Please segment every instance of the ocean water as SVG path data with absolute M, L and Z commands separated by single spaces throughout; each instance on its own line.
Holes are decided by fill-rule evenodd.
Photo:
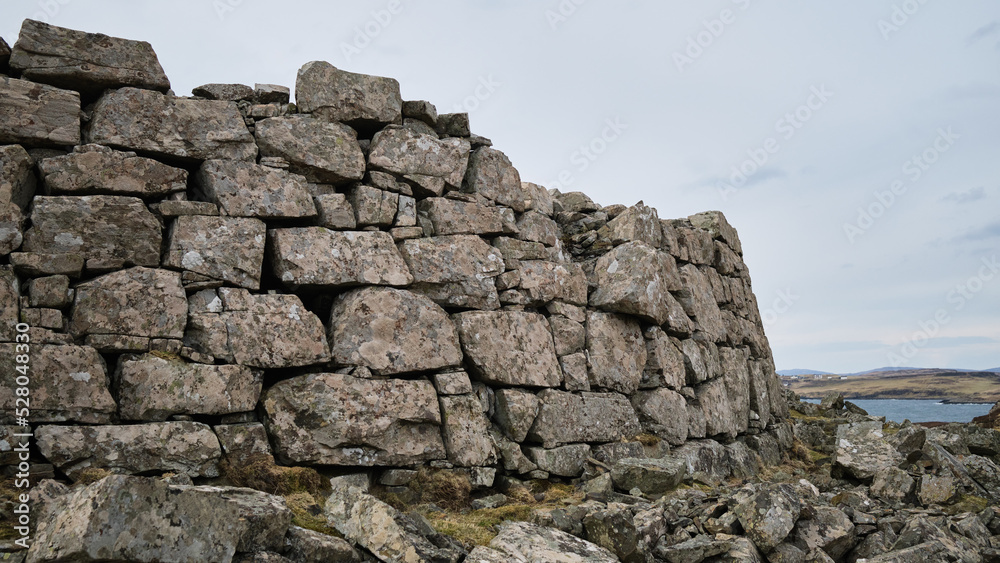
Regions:
M 993 405 L 987 404 L 947 404 L 934 400 L 851 400 L 851 402 L 866 410 L 872 416 L 885 416 L 887 420 L 902 422 L 907 419 L 913 422 L 970 422 L 973 418 L 987 414 Z M 819 400 L 809 400 L 809 402 L 819 403 Z

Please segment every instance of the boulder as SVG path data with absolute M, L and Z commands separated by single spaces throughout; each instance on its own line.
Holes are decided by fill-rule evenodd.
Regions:
M 478 467 L 492 465 L 497 459 L 489 433 L 490 423 L 484 414 L 482 404 L 476 396 L 470 395 L 439 396 L 441 410 L 443 439 L 450 463 L 462 467 Z
M 415 280 L 407 268 L 405 246 L 401 257 L 389 233 L 374 231 L 334 231 L 320 227 L 303 227 L 301 228 L 273 229 L 269 233 L 272 243 L 271 258 L 275 276 L 285 283 L 294 286 L 323 286 L 333 288 L 361 285 L 379 285 L 406 286 Z
M 592 543 L 558 530 L 524 522 L 508 522 L 501 525 L 499 534 L 490 543 L 490 547 L 506 556 L 505 561 L 544 561 L 548 563 L 618 563 L 618 558 L 609 551 Z
M 124 335 L 154 338 L 182 338 L 187 320 L 187 299 L 181 283 L 181 273 L 158 269 L 135 267 L 106 274 L 78 285 L 75 290 L 75 298 L 70 318 L 69 329 L 75 336 L 94 335 Z
M 626 394 L 633 393 L 638 389 L 646 362 L 646 346 L 639 323 L 631 318 L 621 315 L 596 311 L 591 311 L 588 316 L 587 329 L 587 348 L 590 364 L 590 382 L 592 386 L 611 390 Z
M 93 107 L 93 115 L 84 132 L 85 142 L 187 160 L 227 159 L 253 161 L 257 155 L 257 147 L 234 102 L 179 98 L 149 90 L 127 87 L 121 89 L 105 91 Z
M 798 544 L 805 547 L 807 551 L 815 549 L 821 549 L 833 559 L 838 560 L 854 547 L 856 534 L 855 525 L 847 515 L 837 508 L 824 506 L 817 506 L 813 508 L 814 513 L 811 518 L 800 520 L 796 526 L 795 539 Z
M 265 249 L 266 226 L 264 222 L 256 218 L 191 215 L 178 217 L 173 221 L 168 235 L 169 245 L 163 263 L 165 267 L 183 270 L 231 283 L 236 286 L 255 290 L 259 288 Z
M 30 420 L 34 423 L 69 422 L 92 424 L 109 424 L 118 407 L 109 390 L 109 382 L 104 361 L 95 349 L 83 346 L 62 346 L 43 344 L 32 344 L 30 348 L 30 362 L 28 375 L 31 381 L 30 410 Z M 10 384 L 0 387 L 0 405 L 6 418 L 14 415 L 17 401 L 15 393 L 14 377 L 18 375 L 16 359 L 24 350 L 18 350 L 18 344 L 0 344 L 0 364 L 5 373 L 9 375 Z
M 525 195 L 521 187 L 521 182 L 519 174 L 505 154 L 497 150 L 487 147 L 482 147 L 472 152 L 469 159 L 468 166 L 463 185 L 464 191 L 480 195 L 501 205 L 509 207 L 519 213 L 525 211 Z
M 511 388 L 513 389 L 497 389 L 495 393 L 496 403 L 494 421 L 509 439 L 519 443 L 524 441 L 537 415 L 539 407 L 539 401 L 536 395 L 527 391 Z
M 323 325 L 317 316 L 305 308 L 298 296 L 277 294 L 253 295 L 244 289 L 227 289 L 219 290 L 225 307 L 221 312 L 192 314 L 185 337 L 186 342 L 198 350 L 229 362 L 257 368 L 281 368 L 305 366 L 324 363 L 331 359 Z
M 872 480 L 876 473 L 885 468 L 896 467 L 903 461 L 903 456 L 890 444 L 884 438 L 882 423 L 878 421 L 866 421 L 839 425 L 837 428 L 834 461 L 835 466 L 845 471 L 857 479 L 868 481 Z
M 296 563 L 304 563 L 320 561 L 329 561 L 343 563 L 360 563 L 361 555 L 344 539 L 292 525 L 288 529 L 285 539 L 286 554 L 290 560 Z
M 15 79 L 0 75 L 0 144 L 21 144 L 31 147 L 71 146 L 80 144 L 81 139 L 80 118 L 81 103 L 79 93 L 27 81 Z
M 635 205 L 630 207 L 607 223 L 606 228 L 608 232 L 608 237 L 614 245 L 631 242 L 639 242 L 653 249 L 661 247 L 662 229 L 656 210 L 645 205 L 641 201 Z
M 646 431 L 653 433 L 673 445 L 683 444 L 687 438 L 689 421 L 684 397 L 677 392 L 664 388 L 660 388 L 650 391 L 639 391 L 631 396 L 632 403 Z
M 597 288 L 590 298 L 591 306 L 614 312 L 632 314 L 658 325 L 668 323 L 671 309 L 669 300 L 673 299 L 669 292 L 682 289 L 673 257 L 640 242 L 630 242 L 617 247 L 598 259 L 594 269 Z
M 548 449 L 563 444 L 581 442 L 611 442 L 633 437 L 639 433 L 641 429 L 637 416 L 627 398 L 616 393 L 594 393 L 584 392 L 579 394 L 547 389 L 537 394 L 540 402 L 539 411 L 528 434 L 529 441 L 540 442 Z
M 389 288 L 366 287 L 341 294 L 336 300 L 331 311 L 329 336 L 334 360 L 339 364 L 366 366 L 378 375 L 391 375 L 409 372 L 428 371 L 461 364 L 462 354 L 456 329 L 446 312 L 428 298 L 408 291 Z
M 482 205 L 478 203 L 462 201 L 439 197 L 432 197 L 420 201 L 417 206 L 419 217 L 429 223 L 433 235 L 437 236 L 462 234 L 485 235 L 494 235 L 503 232 L 503 219 L 499 208 Z
M 680 341 L 667 335 L 660 327 L 650 327 L 643 333 L 646 339 L 647 359 L 645 370 L 658 375 L 659 384 L 678 391 L 686 385 L 686 371 L 684 355 L 680 348 Z
M 356 128 L 377 129 L 385 125 L 402 122 L 402 102 L 399 83 L 394 79 L 348 72 L 338 69 L 329 63 L 321 61 L 305 63 L 298 71 L 295 87 L 296 105 L 300 111 L 328 121 L 343 122 Z
M 768 485 L 761 490 L 741 492 L 735 499 L 733 510 L 748 537 L 760 549 L 766 553 L 775 549 L 791 532 L 799 518 L 802 508 L 798 498 L 798 494 L 789 484 Z
M 302 175 L 310 182 L 337 184 L 360 180 L 365 173 L 365 160 L 355 131 L 344 124 L 319 120 L 301 115 L 263 119 L 255 124 L 255 134 L 261 155 L 267 157 L 280 157 L 289 163 L 289 171 Z
M 137 357 L 123 357 L 115 374 L 121 406 L 120 413 L 123 420 L 162 421 L 175 414 L 196 415 L 221 415 L 254 410 L 261 391 L 262 381 L 262 372 L 244 366 L 232 365 L 212 365 L 187 363 L 179 359 L 168 359 L 154 355 L 148 354 Z
M 499 299 L 493 278 L 505 272 L 504 262 L 502 254 L 477 236 L 469 235 L 456 235 L 407 240 L 400 245 L 400 252 L 413 276 L 413 285 L 410 290 L 427 296 L 441 306 L 480 309 L 498 309 Z
M 45 514 L 38 517 L 38 527 L 26 560 L 32 563 L 67 560 L 80 561 L 132 561 L 138 563 L 154 563 L 164 561 L 202 561 L 208 563 L 229 563 L 236 552 L 247 552 L 267 549 L 280 550 L 293 515 L 282 498 L 246 488 L 173 485 L 154 478 L 113 475 L 85 487 L 74 489 L 47 504 Z
M 405 177 L 416 176 L 439 178 L 443 180 L 443 184 L 457 188 L 461 186 L 468 163 L 470 148 L 468 141 L 454 138 L 442 139 L 402 127 L 390 126 L 376 133 L 372 140 L 371 148 L 368 154 L 369 164 L 373 168 Z M 441 192 L 427 194 L 440 196 Z
M 261 402 L 266 415 L 265 423 L 279 459 L 286 463 L 361 466 L 407 466 L 447 457 L 440 429 L 442 419 L 437 397 L 432 384 L 426 380 L 362 379 L 346 375 L 321 373 L 295 377 L 279 382 L 264 392 Z
M 215 477 L 219 475 L 217 464 L 221 455 L 220 443 L 210 426 L 193 422 L 159 422 L 146 424 L 115 426 L 39 426 L 35 431 L 36 443 L 43 456 L 72 479 L 77 479 L 84 470 L 91 468 L 103 468 L 115 473 L 136 474 L 155 471 L 180 473 L 194 477 Z
M 391 225 L 399 210 L 399 194 L 389 191 L 363 185 L 356 185 L 349 190 L 349 199 L 355 212 L 356 223 L 359 227 L 374 226 L 386 227 Z
M 160 250 L 162 235 L 160 223 L 139 198 L 122 196 L 95 195 L 78 197 L 68 196 L 35 196 L 31 216 L 32 226 L 25 234 L 22 249 L 26 252 L 54 254 L 81 254 L 87 261 L 88 268 L 103 269 L 120 268 L 125 265 L 158 266 L 160 262 Z
M 46 194 L 89 195 L 93 194 L 126 195 L 149 198 L 166 196 L 171 193 L 186 191 L 188 175 L 186 170 L 169 166 L 153 159 L 138 156 L 133 152 L 123 152 L 99 145 L 76 146 L 73 153 L 41 160 L 38 165 Z
M 88 94 L 98 94 L 104 90 L 129 86 L 165 92 L 170 88 L 170 84 L 150 44 L 144 41 L 136 41 L 62 28 L 39 21 L 27 19 L 22 24 L 20 33 L 11 53 L 10 66 L 26 79 Z
M 586 461 L 590 455 L 591 449 L 588 444 L 572 444 L 548 449 L 537 447 L 524 448 L 528 459 L 536 465 L 538 469 L 560 477 L 579 477 L 583 472 Z
M 743 252 L 739 238 L 736 229 L 731 226 L 721 211 L 708 211 L 687 217 L 689 222 L 695 227 L 707 231 L 714 239 L 722 241 L 737 254 L 742 256 Z
M 675 295 L 683 308 L 685 313 L 695 321 L 697 330 L 702 331 L 712 342 L 721 342 L 726 340 L 727 330 L 709 279 L 694 264 L 688 264 L 680 268 L 682 287 Z
M 317 212 L 303 176 L 249 162 L 228 160 L 208 160 L 202 164 L 195 177 L 199 195 L 203 199 L 217 204 L 225 215 L 236 217 L 253 217 L 271 219 L 315 217 Z
M 614 485 L 618 490 L 630 491 L 636 488 L 648 495 L 659 495 L 676 489 L 682 482 L 686 473 L 686 466 L 684 460 L 673 458 L 647 459 L 639 458 L 625 458 L 615 463 L 612 468 L 611 474 Z
M 565 264 L 547 261 L 525 260 L 520 262 L 519 272 L 520 282 L 518 287 L 526 293 L 532 304 L 542 305 L 555 300 L 581 306 L 586 305 L 587 299 L 587 279 L 581 267 L 577 264 Z
M 551 247 L 558 246 L 560 242 L 561 232 L 557 223 L 549 217 L 541 213 L 534 211 L 527 211 L 519 216 L 516 223 L 518 231 L 518 238 L 525 241 L 534 242 L 538 242 Z
M 562 377 L 552 338 L 545 317 L 539 314 L 513 311 L 488 312 L 484 311 L 471 311 L 454 315 L 462 347 L 475 374 L 484 382 L 505 385 L 540 387 L 555 387 L 561 384 Z

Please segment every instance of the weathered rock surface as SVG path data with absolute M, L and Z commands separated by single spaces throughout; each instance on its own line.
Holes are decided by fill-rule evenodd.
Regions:
M 390 465 L 407 466 L 434 459 L 444 459 L 446 454 L 440 431 L 441 414 L 433 384 L 424 380 L 407 381 L 393 379 L 369 380 L 336 374 L 313 374 L 282 381 L 265 391 L 261 401 L 266 413 L 266 426 L 274 442 L 277 456 L 287 462 L 358 466 Z
M 527 456 L 539 469 L 552 475 L 566 477 L 578 477 L 584 470 L 584 465 L 591 452 L 591 447 L 586 444 L 572 444 L 549 449 L 536 447 L 525 448 Z
M 406 177 L 415 175 L 442 179 L 444 184 L 457 188 L 461 186 L 467 168 L 470 148 L 468 141 L 453 138 L 443 139 L 420 133 L 407 128 L 390 126 L 375 134 L 368 157 L 370 166 L 374 168 Z M 417 185 L 427 185 L 424 180 Z M 442 195 L 440 192 L 427 195 Z
M 454 315 L 462 347 L 477 377 L 483 381 L 504 385 L 516 385 L 536 387 L 555 387 L 561 384 L 562 376 L 548 324 L 543 316 L 531 313 L 508 311 L 493 312 L 473 311 Z
M 675 489 L 681 484 L 686 472 L 686 466 L 683 460 L 669 458 L 653 459 L 627 458 L 616 462 L 611 471 L 612 479 L 616 488 L 627 491 L 637 488 L 645 494 L 654 495 L 659 495 Z
M 692 318 L 697 324 L 697 329 L 702 331 L 711 341 L 720 342 L 726 339 L 727 331 L 723 318 L 710 283 L 707 277 L 693 264 L 687 264 L 680 269 L 682 285 L 683 287 L 676 295 L 686 314 Z
M 43 344 L 36 344 L 29 347 L 29 376 L 31 381 L 30 410 L 30 420 L 37 423 L 58 422 L 72 422 L 96 424 L 108 424 L 118 408 L 109 390 L 109 383 L 103 358 L 93 348 L 81 346 L 59 346 Z M 6 418 L 13 415 L 17 406 L 13 378 L 18 375 L 16 358 L 26 350 L 22 347 L 19 351 L 16 344 L 0 344 L 0 363 L 5 373 L 10 374 L 11 384 L 0 387 L 0 405 Z
M 127 87 L 122 89 L 106 91 L 93 106 L 93 116 L 83 133 L 87 142 L 128 150 L 135 150 L 162 156 L 198 160 L 215 159 L 254 160 L 257 155 L 257 148 L 234 102 L 178 98 L 148 90 Z
M 548 389 L 538 393 L 540 405 L 538 414 L 528 434 L 529 440 L 541 442 L 547 447 L 554 447 L 561 444 L 580 442 L 612 442 L 637 435 L 640 431 L 640 423 L 628 399 L 616 393 L 584 393 L 576 394 Z
M 122 196 L 94 195 L 78 197 L 69 196 L 35 197 L 31 216 L 32 226 L 25 234 L 22 249 L 26 252 L 54 254 L 81 254 L 88 262 L 88 267 L 107 268 L 120 268 L 126 265 L 159 266 L 162 236 L 160 223 L 139 198 Z
M 34 563 L 65 560 L 88 561 L 132 561 L 146 563 L 165 561 L 203 561 L 207 563 L 229 563 L 235 553 L 268 549 L 282 550 L 284 537 L 293 516 L 282 498 L 253 490 L 230 487 L 201 487 L 170 485 L 159 479 L 116 475 L 56 497 L 47 506 L 46 517 L 41 519 L 27 561 Z
M 449 462 L 459 467 L 475 467 L 492 465 L 496 458 L 493 442 L 489 434 L 490 424 L 483 412 L 482 404 L 478 398 L 472 395 L 439 396 L 442 420 L 442 434 Z
M 508 438 L 519 443 L 524 441 L 534 421 L 539 409 L 539 401 L 535 394 L 526 391 L 515 389 L 498 389 L 496 393 L 496 412 L 494 420 Z
M 200 415 L 220 415 L 254 410 L 260 395 L 262 382 L 262 373 L 244 366 L 230 365 L 210 365 L 187 363 L 179 359 L 170 360 L 154 355 L 144 355 L 139 357 L 122 359 L 116 374 L 121 417 L 126 420 L 162 421 L 175 414 Z
M 503 218 L 498 208 L 481 205 L 473 202 L 466 202 L 445 198 L 433 197 L 419 201 L 417 208 L 420 217 L 426 220 L 430 223 L 432 234 L 436 236 L 464 234 L 486 235 L 503 233 Z
M 342 122 L 356 127 L 373 128 L 402 121 L 402 102 L 399 83 L 394 79 L 348 72 L 338 69 L 329 63 L 321 61 L 314 61 L 305 64 L 299 69 L 296 80 L 296 103 L 300 111 L 330 121 Z
M 882 422 L 872 421 L 841 425 L 837 427 L 835 464 L 858 479 L 871 480 L 880 469 L 897 466 L 903 459 L 901 454 L 883 439 Z
M 129 86 L 167 92 L 170 84 L 150 44 L 143 41 L 135 41 L 98 34 L 92 34 L 55 26 L 26 18 L 22 25 L 18 39 L 11 52 L 10 64 L 24 79 L 87 93 L 98 93 L 104 90 Z
M 796 491 L 786 484 L 768 487 L 754 493 L 748 492 L 745 498 L 740 496 L 733 510 L 748 536 L 758 548 L 765 552 L 771 551 L 787 537 L 794 527 L 801 513 L 801 506 Z
M 587 347 L 590 365 L 590 382 L 592 386 L 629 394 L 638 389 L 646 361 L 646 346 L 639 323 L 628 317 L 616 314 L 593 311 L 588 315 L 587 330 Z
M 512 522 L 503 525 L 499 533 L 490 543 L 490 547 L 508 557 L 507 561 L 544 561 L 550 563 L 615 563 L 619 559 L 606 549 L 561 531 L 521 522 Z
M 306 179 L 299 175 L 249 162 L 227 160 L 208 160 L 202 164 L 195 178 L 200 194 L 205 200 L 218 204 L 224 214 L 235 217 L 280 218 L 313 217 L 318 213 L 307 188 Z
M 320 227 L 304 227 L 301 228 L 275 229 L 269 232 L 272 243 L 271 258 L 275 276 L 285 283 L 295 286 L 328 286 L 333 288 L 365 284 L 376 285 L 407 286 L 414 280 L 404 261 L 406 256 L 405 243 L 402 257 L 388 233 L 375 231 L 371 232 L 335 231 Z
M 220 312 L 192 314 L 184 339 L 203 352 L 222 359 L 242 365 L 261 368 L 279 368 L 305 366 L 324 363 L 331 359 L 323 325 L 317 316 L 306 309 L 296 295 L 252 295 L 247 290 L 223 289 L 219 291 L 225 308 Z
M 327 122 L 300 115 L 264 119 L 256 123 L 255 136 L 262 156 L 282 158 L 289 163 L 289 171 L 299 174 L 314 182 L 338 184 L 361 179 L 365 171 L 365 160 L 354 130 L 344 124 Z
M 81 139 L 80 118 L 80 97 L 78 93 L 32 82 L 0 76 L 0 143 L 18 143 L 27 146 L 53 146 L 78 145 Z
M 87 468 L 103 468 L 115 473 L 137 474 L 154 471 L 179 473 L 194 476 L 214 477 L 218 475 L 217 464 L 221 455 L 218 439 L 209 426 L 192 422 L 161 422 L 145 424 L 118 426 L 40 426 L 35 431 L 35 438 L 42 455 L 74 480 Z
M 338 364 L 367 366 L 376 374 L 386 375 L 433 370 L 461 364 L 462 354 L 456 329 L 446 312 L 428 298 L 405 290 L 369 287 L 348 292 L 338 297 L 331 312 L 329 338 L 334 359 Z
M 520 177 L 518 172 L 504 153 L 488 147 L 484 147 L 471 152 L 463 187 L 465 191 L 478 194 L 501 205 L 507 206 L 518 212 L 525 212 L 525 196 L 522 190 Z
M 169 233 L 169 245 L 163 263 L 165 267 L 189 271 L 249 289 L 259 289 L 265 249 L 266 225 L 262 220 L 243 217 L 223 217 L 193 215 L 177 217 L 171 225 Z
M 153 159 L 138 156 L 132 152 L 123 152 L 99 145 L 77 146 L 72 154 L 40 160 L 38 165 L 45 189 L 48 194 L 88 195 L 92 194 L 129 195 L 140 197 L 157 197 L 186 190 L 188 174 L 186 170 L 169 166 Z
M 400 244 L 400 252 L 414 278 L 412 290 L 427 296 L 442 306 L 494 310 L 499 307 L 499 299 L 493 278 L 504 272 L 504 263 L 502 254 L 479 237 L 467 235 L 447 236 L 408 240 Z
M 519 273 L 520 282 L 518 287 L 526 293 L 528 298 L 532 303 L 541 305 L 556 300 L 579 306 L 585 305 L 587 301 L 587 280 L 582 268 L 576 264 L 566 264 L 537 260 L 525 260 L 520 262 Z
M 2 145 L 0 149 L 0 204 L 14 204 L 23 212 L 27 211 L 36 191 L 36 180 L 33 172 L 34 160 L 24 148 L 19 145 Z
M 670 311 L 670 291 L 682 289 L 674 260 L 670 255 L 659 251 L 640 242 L 630 242 L 617 247 L 600 258 L 595 265 L 597 289 L 590 298 L 590 305 L 609 311 L 631 314 L 660 325 L 668 323 Z
M 686 401 L 682 395 L 669 389 L 661 388 L 650 391 L 640 391 L 631 396 L 631 401 L 646 430 L 662 438 L 673 445 L 679 445 L 684 443 L 688 436 L 689 419 L 686 408 Z
M 126 335 L 153 338 L 182 338 L 187 318 L 187 301 L 179 273 L 160 269 L 137 267 L 106 274 L 77 286 L 69 327 L 70 332 L 79 336 L 95 334 Z

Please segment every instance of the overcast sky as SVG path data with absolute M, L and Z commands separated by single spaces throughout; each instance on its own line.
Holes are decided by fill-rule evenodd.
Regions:
M 441 112 L 469 111 L 474 132 L 489 138 L 511 158 L 524 180 L 587 194 L 601 204 L 646 202 L 667 219 L 718 208 L 738 230 L 778 369 L 809 368 L 844 373 L 890 365 L 984 369 L 1000 366 L 1000 65 L 1000 5 L 994 0 L 848 0 L 840 2 L 764 2 L 759 0 L 663 1 L 556 0 L 542 1 L 356 1 L 174 0 L 170 2 L 119 2 L 84 0 L 4 0 L 0 35 L 13 45 L 21 20 L 30 17 L 67 27 L 151 42 L 178 96 L 206 82 L 275 83 L 293 87 L 297 68 L 311 60 L 325 60 L 344 70 L 398 78 L 404 99 L 432 100 Z

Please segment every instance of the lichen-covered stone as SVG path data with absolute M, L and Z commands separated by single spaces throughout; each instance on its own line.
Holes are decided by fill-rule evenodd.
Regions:
M 842 468 L 854 477 L 861 480 L 870 480 L 882 469 L 889 467 L 896 467 L 902 462 L 903 456 L 889 443 L 884 438 L 882 423 L 877 421 L 867 421 L 838 425 L 837 430 L 834 461 L 836 466 Z
M 676 489 L 681 483 L 686 473 L 686 466 L 684 461 L 672 458 L 649 459 L 633 458 L 625 458 L 614 464 L 611 473 L 614 484 L 619 490 L 628 491 L 638 487 L 644 494 L 657 495 Z
M 20 319 L 20 286 L 18 278 L 11 266 L 0 266 L 0 342 L 13 342 L 18 334 L 16 326 Z
M 493 278 L 504 272 L 504 262 L 502 254 L 477 236 L 467 235 L 449 236 L 407 240 L 400 245 L 400 252 L 414 278 L 411 290 L 427 296 L 442 306 L 491 310 L 499 307 L 499 299 Z
M 456 329 L 446 312 L 428 298 L 408 291 L 389 288 L 368 287 L 351 291 L 338 297 L 331 311 L 329 338 L 336 363 L 347 365 L 362 365 L 381 375 L 390 375 L 409 372 L 428 371 L 461 364 L 462 354 Z
M 593 386 L 628 394 L 638 389 L 646 362 L 646 348 L 639 323 L 631 318 L 616 314 L 593 311 L 588 315 L 587 330 L 587 346 L 590 364 L 590 382 Z
M 676 392 L 665 388 L 650 391 L 638 391 L 630 398 L 646 430 L 662 438 L 673 445 L 681 445 L 687 439 L 689 421 L 686 408 L 686 402 L 683 396 Z
M 226 215 L 237 217 L 255 217 L 268 219 L 313 217 L 317 214 L 316 209 L 307 187 L 306 179 L 299 175 L 249 162 L 226 160 L 208 160 L 202 164 L 195 178 L 201 196 L 206 200 L 217 204 Z
M 583 393 L 577 394 L 547 389 L 537 394 L 540 401 L 539 412 L 528 434 L 528 440 L 540 442 L 547 448 L 555 447 L 561 444 L 583 442 L 612 442 L 637 435 L 642 430 L 636 413 L 626 397 L 616 393 Z
M 614 218 L 607 223 L 606 228 L 608 232 L 608 237 L 614 245 L 631 242 L 640 242 L 654 249 L 660 247 L 662 238 L 662 228 L 656 210 L 639 202 Z
M 605 310 L 636 315 L 659 326 L 669 321 L 671 292 L 682 288 L 674 260 L 670 255 L 659 251 L 641 242 L 630 242 L 617 247 L 598 259 L 594 269 L 597 287 L 590 299 L 591 305 Z
M 838 560 L 854 547 L 856 532 L 854 524 L 846 514 L 837 508 L 824 506 L 815 506 L 812 518 L 800 520 L 796 527 L 796 539 L 809 550 L 816 549 L 821 549 L 834 560 Z
M 170 360 L 154 355 L 147 354 L 139 357 L 122 359 L 116 374 L 121 417 L 126 420 L 162 421 L 175 414 L 201 415 L 220 415 L 254 410 L 261 391 L 262 376 L 260 372 L 244 366 L 232 365 L 211 365 L 187 363 L 179 359 Z
M 419 201 L 417 208 L 420 218 L 429 222 L 431 229 L 431 234 L 437 236 L 463 234 L 486 235 L 498 234 L 503 232 L 503 219 L 499 208 L 486 206 L 472 202 L 468 202 L 438 197 L 433 197 Z
M 188 174 L 186 170 L 169 166 L 153 159 L 138 156 L 133 152 L 123 152 L 99 145 L 77 146 L 71 154 L 41 160 L 38 166 L 47 194 L 88 195 L 92 194 L 129 195 L 140 197 L 158 197 L 186 190 Z
M 272 243 L 271 258 L 275 276 L 285 283 L 294 286 L 328 286 L 332 288 L 359 285 L 379 285 L 408 286 L 414 279 L 403 260 L 405 253 L 401 256 L 389 234 L 384 232 L 333 231 L 322 227 L 273 229 L 269 232 Z
M 587 301 L 587 279 L 581 267 L 577 264 L 530 260 L 525 260 L 520 262 L 519 272 L 520 278 L 519 288 L 523 290 L 533 304 L 541 305 L 556 300 L 575 305 L 585 305 Z
M 494 418 L 497 425 L 509 439 L 519 443 L 524 441 L 534 421 L 539 409 L 539 401 L 535 394 L 520 389 L 512 388 L 510 389 L 498 389 L 495 394 L 496 398 L 496 410 Z
M 0 204 L 15 204 L 22 212 L 26 212 L 36 192 L 36 178 L 33 170 L 34 160 L 24 148 L 18 145 L 1 145 L 0 150 Z
M 299 174 L 314 182 L 338 184 L 362 179 L 365 171 L 365 160 L 354 130 L 344 124 L 327 122 L 301 115 L 264 119 L 255 124 L 255 135 L 262 156 L 282 158 L 289 163 L 289 171 Z
M 163 263 L 165 267 L 185 270 L 228 282 L 240 287 L 251 289 L 259 289 L 265 249 L 266 226 L 264 222 L 256 218 L 191 215 L 178 217 L 173 221 L 169 233 L 169 246 Z
M 541 470 L 557 476 L 566 477 L 579 477 L 583 472 L 585 463 L 591 452 L 591 447 L 586 444 L 571 444 L 550 449 L 535 447 L 526 448 L 527 457 Z
M 31 217 L 32 225 L 25 234 L 22 249 L 26 252 L 57 254 L 82 254 L 90 265 L 96 265 L 101 268 L 119 268 L 125 265 L 159 266 L 162 235 L 160 223 L 139 198 L 122 196 L 94 195 L 81 197 L 65 196 L 39 196 L 34 199 Z
M 375 134 L 368 157 L 370 166 L 405 177 L 416 176 L 439 178 L 443 180 L 442 184 L 458 188 L 462 183 L 468 163 L 470 148 L 468 141 L 454 138 L 443 139 L 420 133 L 408 128 L 390 126 Z M 441 195 L 441 191 L 427 195 Z M 425 181 L 417 185 L 428 185 Z
M 93 116 L 84 132 L 86 142 L 145 152 L 167 157 L 197 160 L 215 159 L 254 160 L 257 155 L 257 147 L 234 102 L 179 98 L 147 90 L 127 87 L 105 91 L 93 107 Z
M 727 331 L 723 318 L 710 283 L 707 277 L 694 264 L 688 264 L 680 268 L 682 288 L 676 295 L 686 314 L 696 322 L 696 328 L 704 333 L 712 342 L 721 342 L 726 339 Z
M 618 558 L 607 550 L 594 544 L 558 530 L 523 522 L 509 522 L 502 525 L 499 533 L 490 543 L 490 547 L 504 554 L 509 558 L 504 561 L 544 561 L 548 563 L 618 563 Z
M 219 475 L 217 464 L 221 455 L 218 439 L 209 426 L 192 422 L 160 422 L 147 424 L 114 426 L 40 426 L 35 431 L 35 439 L 43 456 L 71 478 L 75 479 L 87 468 L 103 468 L 115 473 L 138 474 L 152 471 L 173 472 L 193 476 L 215 477 Z
M 71 146 L 79 144 L 81 139 L 80 118 L 80 97 L 78 93 L 28 81 L 15 79 L 0 75 L 0 144 L 21 144 L 32 147 L 39 146 Z
M 109 382 L 104 361 L 95 349 L 83 346 L 61 346 L 31 343 L 29 356 L 30 398 L 30 420 L 35 423 L 72 422 L 95 424 L 108 424 L 118 408 L 109 390 Z M 0 403 L 5 419 L 13 417 L 17 405 L 13 378 L 19 374 L 15 360 L 25 349 L 18 350 L 16 344 L 0 344 L 0 365 L 5 373 L 9 374 L 10 384 L 0 387 Z
M 22 24 L 18 39 L 12 49 L 10 63 L 12 69 L 18 70 L 25 79 L 87 93 L 98 93 L 104 90 L 129 86 L 165 92 L 170 88 L 170 84 L 150 44 L 144 41 L 137 41 L 67 29 L 27 18 Z
M 354 126 L 373 128 L 402 121 L 402 102 L 399 83 L 395 79 L 354 73 L 341 70 L 324 61 L 314 61 L 305 64 L 298 71 L 295 88 L 296 104 L 301 112 L 310 113 L 324 120 L 342 122 Z
M 349 192 L 349 198 L 355 213 L 356 222 L 359 227 L 374 226 L 388 227 L 392 224 L 397 213 L 399 205 L 399 194 L 392 192 L 364 185 L 359 185 L 351 188 Z
M 266 413 L 265 424 L 274 443 L 276 455 L 285 462 L 357 466 L 406 466 L 447 457 L 440 430 L 441 414 L 433 384 L 425 380 L 361 379 L 346 375 L 321 373 L 297 377 L 279 382 L 264 392 L 261 402 Z
M 780 484 L 766 487 L 756 492 L 747 492 L 745 496 L 737 496 L 738 501 L 733 508 L 746 534 L 758 548 L 765 552 L 770 552 L 782 542 L 791 532 L 799 518 L 801 507 L 798 494 L 790 485 Z
M 483 147 L 471 152 L 463 186 L 464 191 L 478 194 L 501 205 L 507 206 L 518 212 L 525 212 L 525 196 L 521 186 L 521 182 L 519 174 L 505 154 L 498 150 L 487 147 Z
M 442 420 L 442 434 L 449 462 L 459 467 L 478 467 L 492 465 L 496 460 L 493 442 L 489 434 L 490 423 L 483 412 L 482 403 L 473 395 L 439 396 Z
M 187 301 L 179 273 L 160 269 L 137 267 L 109 273 L 77 286 L 69 326 L 70 332 L 78 336 L 103 334 L 136 336 L 152 338 L 182 338 L 187 320 Z
M 562 378 L 551 335 L 545 318 L 539 314 L 510 311 L 489 312 L 481 311 L 472 311 L 455 315 L 454 319 L 458 329 L 462 347 L 477 377 L 483 381 L 490 383 L 538 387 L 555 387 L 560 385 Z

